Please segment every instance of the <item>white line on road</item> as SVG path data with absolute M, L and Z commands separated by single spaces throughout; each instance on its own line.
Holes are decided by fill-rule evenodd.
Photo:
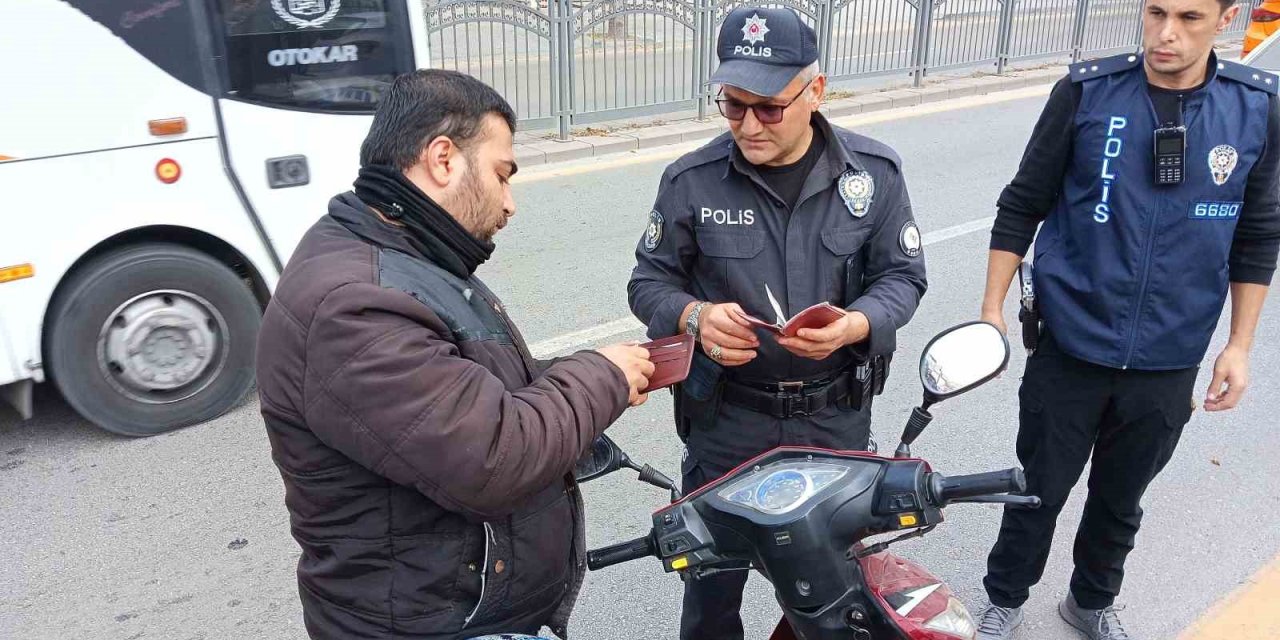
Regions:
M 576 350 L 614 336 L 633 333 L 645 329 L 644 325 L 631 315 L 620 319 L 584 329 L 564 334 L 530 345 L 530 350 L 534 357 L 543 358 L 560 353 Z M 923 234 L 923 244 L 927 246 L 953 239 L 991 228 L 995 216 L 991 216 Z
M 927 232 L 923 234 L 923 244 L 927 246 L 976 232 L 986 230 L 991 228 L 995 220 L 994 216 L 980 219 L 932 232 Z
M 564 351 L 576 349 L 596 342 L 606 338 L 643 329 L 644 325 L 633 317 L 630 316 L 585 329 L 568 333 L 539 342 L 530 346 L 531 351 L 535 357 L 541 358 Z

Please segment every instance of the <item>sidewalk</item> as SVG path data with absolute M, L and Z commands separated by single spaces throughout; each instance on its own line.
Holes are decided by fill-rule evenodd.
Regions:
M 519 131 L 515 137 L 515 155 L 519 166 L 528 167 L 643 150 L 657 147 L 708 140 L 729 129 L 728 124 L 712 107 L 706 120 L 700 122 L 692 112 L 672 114 L 663 119 L 645 118 L 598 124 L 574 129 L 571 141 L 559 141 L 555 130 Z M 1067 65 L 1054 64 L 1046 67 L 1011 71 L 1003 75 L 942 78 L 927 82 L 923 87 L 860 91 L 851 96 L 829 99 L 820 110 L 831 118 L 909 107 L 957 98 L 995 93 L 1054 83 L 1066 74 Z M 1218 53 L 1222 59 L 1235 60 L 1239 58 L 1240 43 L 1227 41 L 1219 44 Z M 828 95 L 843 96 L 849 92 L 833 92 Z
M 597 124 L 583 129 L 569 141 L 557 141 L 554 132 L 517 132 L 515 139 L 515 157 L 520 166 L 534 166 L 710 139 L 729 129 L 727 121 L 713 110 L 705 122 L 692 117 L 662 121 L 646 126 L 633 121 Z M 955 98 L 993 93 L 1054 82 L 1065 75 L 1065 67 L 1055 66 L 1050 68 L 970 78 L 944 80 L 917 88 L 906 88 L 867 92 L 827 101 L 820 110 L 830 118 L 908 107 Z

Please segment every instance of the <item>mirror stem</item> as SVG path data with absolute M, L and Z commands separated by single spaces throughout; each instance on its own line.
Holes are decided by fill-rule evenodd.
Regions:
M 643 482 L 662 489 L 671 490 L 675 490 L 675 485 L 673 481 L 664 474 L 648 465 L 644 465 L 640 472 L 638 479 Z
M 895 452 L 895 458 L 906 458 L 911 457 L 910 446 L 932 421 L 933 417 L 926 409 L 931 404 L 926 400 L 922 406 L 914 409 L 902 437 L 901 443 Z

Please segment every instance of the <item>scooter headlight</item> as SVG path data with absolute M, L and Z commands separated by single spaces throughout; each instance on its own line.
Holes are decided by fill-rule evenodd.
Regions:
M 770 515 L 781 515 L 797 509 L 818 493 L 847 475 L 848 467 L 827 463 L 785 461 L 766 466 L 755 473 L 720 490 L 717 495 L 726 501 Z
M 960 601 L 953 597 L 948 599 L 948 606 L 944 611 L 931 619 L 925 624 L 926 628 L 966 640 L 973 640 L 976 635 L 976 626 L 968 611 Z

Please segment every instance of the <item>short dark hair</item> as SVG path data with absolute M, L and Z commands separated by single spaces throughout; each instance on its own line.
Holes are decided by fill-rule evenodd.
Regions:
M 473 141 L 481 135 L 484 118 L 491 113 L 503 118 L 512 132 L 516 131 L 516 117 L 509 103 L 492 88 L 474 77 L 454 71 L 437 69 L 421 69 L 397 77 L 377 108 L 372 125 L 360 151 L 360 166 L 387 165 L 405 170 L 417 163 L 424 147 L 439 136 L 447 136 L 465 152 Z
M 1221 7 L 1221 11 L 1225 12 L 1226 10 L 1230 8 L 1235 4 L 1237 0 L 1218 0 Z

